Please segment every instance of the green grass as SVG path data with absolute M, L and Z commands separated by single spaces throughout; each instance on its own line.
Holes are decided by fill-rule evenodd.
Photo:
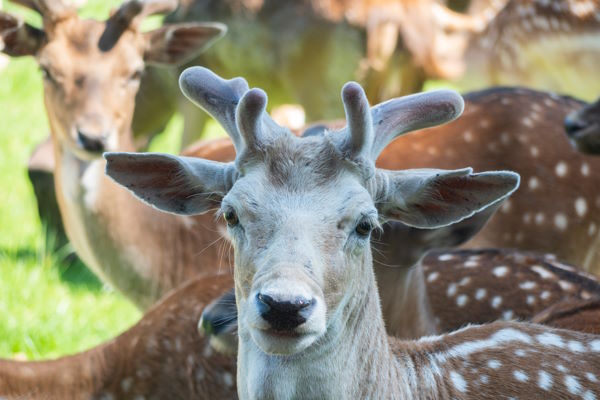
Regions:
M 6 69 L 0 73 L 0 357 L 24 356 L 35 359 L 58 356 L 83 350 L 107 340 L 132 325 L 142 314 L 122 296 L 105 287 L 81 264 L 70 259 L 68 247 L 55 252 L 46 242 L 44 230 L 39 221 L 33 191 L 27 178 L 26 163 L 35 145 L 47 137 L 48 129 L 42 98 L 42 83 L 36 62 L 28 57 L 12 60 Z M 106 2 L 94 0 L 83 11 L 84 15 L 107 15 L 110 3 L 118 5 L 119 1 Z M 174 138 L 182 123 L 175 120 L 169 127 L 169 134 L 160 139 L 166 144 L 175 143 Z M 25 15 L 27 20 L 36 23 L 36 15 L 23 12 L 21 7 L 9 6 L 10 10 Z

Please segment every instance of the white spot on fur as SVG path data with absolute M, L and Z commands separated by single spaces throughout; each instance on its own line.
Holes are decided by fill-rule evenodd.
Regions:
M 564 381 L 568 391 L 572 394 L 579 394 L 581 391 L 581 386 L 577 378 L 571 375 L 566 375 Z
M 560 213 L 559 213 L 554 216 L 554 224 L 559 230 L 564 231 L 567 227 L 568 223 L 567 218 L 564 214 Z
M 451 381 L 456 389 L 461 392 L 465 393 L 467 389 L 467 383 L 465 379 L 464 379 L 462 375 L 455 371 L 451 371 L 450 373 L 450 377 Z
M 543 224 L 545 220 L 545 216 L 544 213 L 540 212 L 538 212 L 535 216 L 535 222 L 538 226 L 539 225 Z
M 524 117 L 522 120 L 522 124 L 530 128 L 534 126 L 532 119 L 528 117 Z
M 519 287 L 524 290 L 529 290 L 533 289 L 537 287 L 537 285 L 535 282 L 531 281 L 526 281 L 519 284 Z
M 583 352 L 585 349 L 583 345 L 579 342 L 574 340 L 571 340 L 567 342 L 567 346 L 570 351 L 577 352 Z
M 540 182 L 538 178 L 534 176 L 535 177 L 531 177 L 528 182 L 529 189 L 533 191 L 534 190 L 540 187 Z
M 509 271 L 508 267 L 504 266 L 496 266 L 492 271 L 493 274 L 497 277 L 502 277 L 506 276 L 509 272 Z
M 593 373 L 588 372 L 585 374 L 587 379 L 592 382 L 598 382 L 598 381 L 596 377 Z
M 544 333 L 537 335 L 536 338 L 539 343 L 546 346 L 550 346 L 554 347 L 563 348 L 565 347 L 565 344 L 562 338 L 556 334 L 549 332 L 544 332 Z
M 562 290 L 569 291 L 573 290 L 573 284 L 569 282 L 562 280 L 561 279 L 558 283 Z
M 600 352 L 600 340 L 595 340 L 591 342 L 590 343 L 590 347 L 592 351 L 596 352 Z
M 579 217 L 583 217 L 587 212 L 588 208 L 587 202 L 584 198 L 580 197 L 578 197 L 575 201 L 575 205 L 574 203 L 576 213 Z
M 457 297 L 456 302 L 459 307 L 463 307 L 467 304 L 468 300 L 468 296 L 464 294 L 462 294 Z
M 502 211 L 500 212 L 506 213 L 510 212 L 512 206 L 512 202 L 508 198 L 502 205 L 500 210 Z
M 530 151 L 531 154 L 534 158 L 539 156 L 539 151 L 538 147 L 534 146 L 531 146 Z
M 553 384 L 553 380 L 552 375 L 545 371 L 541 370 L 538 374 L 538 386 L 542 389 L 547 391 L 550 390 Z
M 438 257 L 439 262 L 440 261 L 448 261 L 453 259 L 454 257 L 453 255 L 449 254 L 443 254 Z
M 473 260 L 469 260 L 465 262 L 464 265 L 465 268 L 474 268 L 479 266 L 479 265 L 478 261 Z
M 433 272 L 429 274 L 427 278 L 427 282 L 433 282 L 439 277 L 439 273 L 437 272 Z
M 233 378 L 232 374 L 228 372 L 224 372 L 222 378 L 223 376 L 223 381 L 227 387 L 232 387 L 233 385 Z
M 481 300 L 486 297 L 487 294 L 487 290 L 484 288 L 478 288 L 475 294 L 475 299 L 477 300 Z
M 581 174 L 584 176 L 589 176 L 590 172 L 590 168 L 588 164 L 587 163 L 583 163 L 581 167 Z
M 447 295 L 448 297 L 452 297 L 456 295 L 457 291 L 457 287 L 456 283 L 452 283 L 448 286 L 447 291 Z
M 471 277 L 465 277 L 457 284 L 460 286 L 464 286 L 468 285 L 471 281 Z
M 535 300 L 535 296 L 531 295 L 528 295 L 526 299 L 527 304 L 530 305 L 534 305 L 536 301 Z
M 543 291 L 540 296 L 540 297 L 542 300 L 546 300 L 551 297 L 551 293 L 548 291 Z
M 593 222 L 591 222 L 588 227 L 588 234 L 589 236 L 593 236 L 596 232 L 597 231 L 597 227 L 595 223 Z
M 528 375 L 523 371 L 521 370 L 515 370 L 514 372 L 513 370 L 513 375 L 516 380 L 520 382 L 527 382 L 529 379 Z
M 503 300 L 501 296 L 495 296 L 492 298 L 491 305 L 492 307 L 496 309 L 499 308 L 502 303 Z
M 566 163 L 563 161 L 562 161 L 558 163 L 555 168 L 555 172 L 558 177 L 565 177 L 568 171 L 568 167 Z
M 513 319 L 514 315 L 514 312 L 511 310 L 506 310 L 508 311 L 504 311 L 502 315 L 503 320 L 508 320 L 506 321 Z
M 465 141 L 465 142 L 469 143 L 473 141 L 473 136 L 471 131 L 469 130 L 468 130 L 463 133 L 463 138 Z
M 541 266 L 539 265 L 535 265 L 531 267 L 531 271 L 532 270 L 538 274 L 543 279 L 551 279 L 555 278 L 555 275 Z
M 500 361 L 493 359 L 492 359 L 488 361 L 487 364 L 488 367 L 495 370 L 501 367 L 501 365 L 502 365 Z

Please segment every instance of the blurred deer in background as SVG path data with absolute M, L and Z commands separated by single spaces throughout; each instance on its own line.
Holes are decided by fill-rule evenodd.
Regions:
M 600 0 L 509 0 L 503 8 L 487 24 L 484 31 L 471 35 L 463 57 L 462 69 L 464 74 L 458 85 L 464 89 L 473 89 L 493 85 L 522 85 L 543 90 L 551 90 L 576 96 L 586 100 L 595 99 L 600 90 L 600 82 L 597 78 L 597 66 L 600 62 Z
M 20 2 L 41 13 L 44 23 L 43 30 L 32 27 L 5 13 L 0 14 L 0 32 L 5 44 L 4 52 L 12 56 L 33 55 L 44 73 L 44 99 L 54 144 L 56 193 L 66 231 L 78 254 L 93 271 L 143 308 L 148 307 L 167 291 L 200 272 L 209 275 L 227 272 L 227 268 L 219 269 L 217 262 L 207 265 L 197 262 L 198 244 L 204 243 L 211 260 L 219 259 L 217 248 L 208 246 L 214 241 L 213 222 L 210 218 L 184 218 L 163 214 L 143 205 L 103 175 L 104 160 L 100 157 L 103 151 L 134 149 L 131 126 L 136 95 L 146 63 L 173 65 L 180 63 L 195 55 L 226 31 L 222 24 L 196 23 L 167 25 L 143 34 L 138 27 L 145 16 L 174 10 L 175 0 L 142 1 L 125 2 L 106 22 L 80 19 L 73 8 L 58 1 Z M 173 240 L 173 248 L 182 248 L 195 243 L 179 261 L 164 251 L 164 243 Z M 206 223 L 210 228 L 197 230 Z
M 196 399 L 207 400 L 236 398 L 235 371 L 235 359 L 212 350 L 207 340 L 199 336 L 196 327 L 202 310 L 208 302 L 223 293 L 233 282 L 230 276 L 198 278 L 178 288 L 152 307 L 136 325 L 115 338 L 88 351 L 54 360 L 29 362 L 0 360 L 0 397 L 4 400 L 26 400 L 41 399 L 45 400 L 120 399 Z
M 583 106 L 579 109 L 574 111 L 567 115 L 564 123 L 566 132 L 572 144 L 580 151 L 587 154 L 600 154 L 600 98 L 593 103 Z

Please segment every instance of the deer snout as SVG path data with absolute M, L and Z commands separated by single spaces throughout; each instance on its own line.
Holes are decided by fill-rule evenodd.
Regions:
M 585 124 L 578 118 L 576 113 L 572 113 L 568 115 L 567 116 L 564 121 L 564 127 L 566 132 L 569 137 L 573 137 L 577 132 L 584 128 L 585 128 Z
M 104 134 L 92 134 L 81 129 L 77 127 L 77 142 L 80 147 L 84 150 L 88 152 L 95 153 L 101 153 L 105 151 L 106 147 L 107 139 L 108 135 Z
M 265 293 L 258 293 L 255 300 L 260 316 L 276 331 L 290 331 L 306 322 L 314 310 L 316 302 L 315 298 L 310 299 L 300 296 L 295 297 L 291 299 L 286 299 L 273 295 Z

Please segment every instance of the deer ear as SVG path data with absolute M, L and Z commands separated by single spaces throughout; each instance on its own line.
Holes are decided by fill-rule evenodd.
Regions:
M 236 170 L 232 163 L 222 163 L 197 158 L 173 156 L 168 154 L 150 153 L 105 153 L 106 165 L 106 174 L 116 182 L 129 190 L 136 196 L 153 207 L 166 212 L 182 215 L 191 215 L 200 214 L 219 207 L 220 201 L 232 186 L 236 176 Z
M 377 189 L 376 202 L 381 216 L 388 219 L 399 221 L 407 225 L 419 228 L 440 228 L 460 221 L 504 199 L 517 189 L 520 180 L 519 175 L 513 172 L 505 171 L 473 173 L 470 168 L 456 170 L 421 169 L 398 171 L 390 171 L 378 170 L 376 175 L 377 183 Z
M 45 32 L 25 23 L 19 19 L 7 13 L 0 12 L 0 51 L 14 57 L 18 56 L 35 55 L 45 42 L 46 38 Z
M 208 47 L 216 40 L 223 36 L 227 30 L 225 25 L 218 23 L 184 23 L 180 24 L 165 25 L 157 29 L 144 34 L 147 39 L 148 46 L 144 56 L 146 62 L 151 63 L 171 65 L 177 65 L 182 64 L 198 55 Z

